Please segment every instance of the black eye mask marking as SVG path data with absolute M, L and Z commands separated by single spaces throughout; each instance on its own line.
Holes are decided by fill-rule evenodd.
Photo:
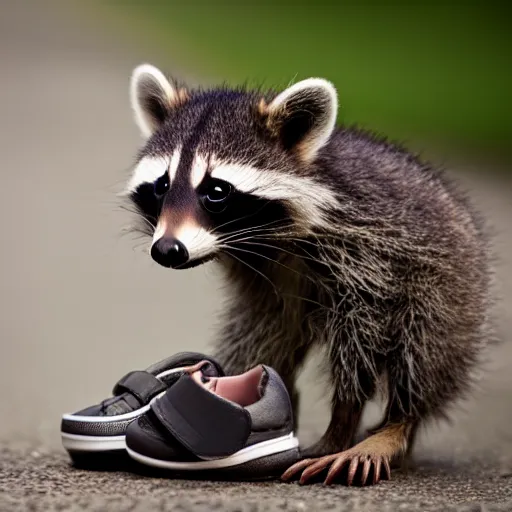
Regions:
M 161 205 L 161 201 L 159 201 L 155 195 L 153 183 L 143 183 L 137 187 L 137 189 L 130 194 L 130 198 L 136 209 L 140 214 L 143 217 L 152 225 L 156 227 L 157 220 L 160 212 Z

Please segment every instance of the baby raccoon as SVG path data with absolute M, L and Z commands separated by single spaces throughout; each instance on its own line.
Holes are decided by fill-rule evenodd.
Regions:
M 213 259 L 223 268 L 231 297 L 218 340 L 218 356 L 228 372 L 241 372 L 260 362 L 273 366 L 285 380 L 297 410 L 296 376 L 310 350 L 325 347 L 332 388 L 331 419 L 323 438 L 304 452 L 305 458 L 283 474 L 285 481 L 299 475 L 302 483 L 321 477 L 327 482 L 371 484 L 390 476 L 390 462 L 409 453 L 418 426 L 428 419 L 444 416 L 450 403 L 470 388 L 471 376 L 488 341 L 489 276 L 487 246 L 480 223 L 466 199 L 458 193 L 440 172 L 396 145 L 361 130 L 336 126 L 338 105 L 336 89 L 328 81 L 316 78 L 304 80 L 279 93 L 233 89 L 191 90 L 168 79 L 156 68 L 145 63 L 134 70 L 131 81 L 131 100 L 137 124 L 146 139 L 126 191 L 142 220 L 142 229 L 152 237 L 150 256 L 162 266 L 177 269 L 190 268 Z M 388 407 L 381 421 L 359 445 L 353 440 L 366 402 L 384 381 Z

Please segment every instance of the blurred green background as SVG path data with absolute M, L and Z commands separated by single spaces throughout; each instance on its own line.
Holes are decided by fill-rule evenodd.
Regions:
M 169 64 L 214 82 L 259 84 L 284 87 L 292 81 L 311 76 L 322 76 L 334 82 L 340 94 L 340 122 L 355 123 L 403 141 L 410 147 L 462 153 L 503 163 L 511 161 L 512 127 L 512 103 L 511 38 L 509 9 L 504 2 L 437 3 L 433 2 L 382 2 L 363 0 L 356 2 L 273 1 L 139 0 L 96 0 L 96 7 L 119 29 L 129 30 L 140 44 L 158 47 L 162 55 L 167 55 Z

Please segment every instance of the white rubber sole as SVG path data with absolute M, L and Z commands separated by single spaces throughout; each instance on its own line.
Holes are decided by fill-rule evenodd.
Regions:
M 264 457 L 295 449 L 299 446 L 298 440 L 291 432 L 289 435 L 262 442 L 243 449 L 225 458 L 192 462 L 182 462 L 168 461 L 151 458 L 134 451 L 128 447 L 125 447 L 129 455 L 138 462 L 148 466 L 164 469 L 191 471 L 221 469 L 236 466 Z
M 126 450 L 125 435 L 117 436 L 89 436 L 61 433 L 63 447 L 68 451 L 91 452 L 97 452 L 119 450 Z

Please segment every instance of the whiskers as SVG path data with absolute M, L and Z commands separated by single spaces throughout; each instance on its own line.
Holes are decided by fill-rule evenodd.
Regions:
M 236 239 L 243 236 L 248 236 L 252 237 L 258 235 L 278 235 L 287 229 L 294 226 L 289 222 L 279 219 L 260 225 L 241 229 L 233 231 L 219 237 L 219 241 L 225 242 Z M 212 232 L 212 234 L 216 235 L 221 227 L 225 227 L 229 222 L 216 228 Z M 236 220 L 242 220 L 242 218 Z
M 323 310 L 335 312 L 335 309 L 310 298 L 290 293 L 280 288 L 272 278 L 273 272 L 267 272 L 274 265 L 297 276 L 296 284 L 302 289 L 315 287 L 319 289 L 324 289 L 326 297 L 330 295 L 329 288 L 320 276 L 312 275 L 310 267 L 304 268 L 303 261 L 316 263 L 320 265 L 325 263 L 301 247 L 299 253 L 292 250 L 299 242 L 307 242 L 315 246 L 314 242 L 303 240 L 292 224 L 277 220 L 265 224 L 235 231 L 219 238 L 216 247 L 250 270 L 264 279 L 272 288 L 273 293 L 281 299 L 292 299 L 313 304 Z M 284 262 L 295 259 L 298 263 L 295 268 Z M 269 264 L 261 267 L 257 264 L 257 258 Z M 279 260 L 279 255 L 285 255 L 284 261 Z M 269 251 L 258 251 L 258 248 L 271 250 Z M 245 258 L 243 254 L 251 256 L 251 259 Z M 278 257 L 272 257 L 275 253 Z
M 140 235 L 144 237 L 152 237 L 158 220 L 154 217 L 144 215 L 134 207 L 122 203 L 117 206 L 122 211 L 127 212 L 133 214 L 135 217 L 135 223 L 124 229 L 123 232 L 125 234 L 135 233 Z

